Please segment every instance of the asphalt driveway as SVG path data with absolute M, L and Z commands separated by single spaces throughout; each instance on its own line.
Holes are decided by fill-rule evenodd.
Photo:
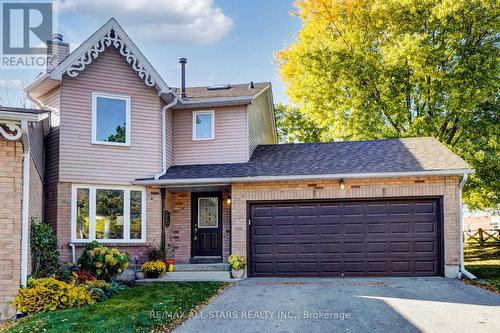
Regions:
M 379 278 L 297 279 L 253 278 L 239 282 L 227 289 L 222 295 L 176 329 L 175 332 L 303 332 L 465 332 L 500 332 L 500 295 L 467 285 L 457 280 L 441 278 Z

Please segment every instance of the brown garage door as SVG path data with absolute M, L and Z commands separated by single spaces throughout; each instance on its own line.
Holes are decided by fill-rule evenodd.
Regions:
M 255 276 L 428 276 L 440 274 L 440 243 L 438 209 L 438 201 L 432 199 L 420 200 L 396 200 L 333 202 L 312 202 L 251 204 L 250 209 L 251 227 L 250 225 L 250 275 Z

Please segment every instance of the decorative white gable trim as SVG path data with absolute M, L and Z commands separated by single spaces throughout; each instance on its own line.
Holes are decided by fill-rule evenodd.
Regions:
M 15 141 L 22 137 L 22 131 L 20 126 L 16 124 L 12 124 L 8 123 L 9 124 L 5 124 L 5 127 L 10 131 L 8 132 L 3 128 L 1 124 L 0 125 L 0 134 L 6 139 L 10 141 Z
M 144 65 L 130 50 L 114 29 L 111 29 L 108 33 L 101 38 L 76 61 L 66 70 L 66 74 L 71 77 L 76 77 L 93 61 L 107 48 L 111 46 L 115 47 L 131 66 L 133 70 L 137 72 L 139 77 L 142 79 L 147 86 L 152 87 L 156 84 L 152 74 L 148 72 Z
M 154 87 L 160 95 L 164 93 L 173 93 L 166 83 L 152 66 L 141 52 L 114 18 L 112 18 L 100 28 L 51 71 L 49 74 L 51 80 L 61 81 L 64 74 L 73 77 L 77 76 L 108 47 L 112 46 L 115 47 L 137 73 L 147 86 Z

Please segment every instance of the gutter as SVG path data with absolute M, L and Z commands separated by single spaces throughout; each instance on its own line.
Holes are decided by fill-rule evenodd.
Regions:
M 29 228 L 29 202 L 30 164 L 30 148 L 29 139 L 28 122 L 24 119 L 21 123 L 22 134 L 23 152 L 23 175 L 22 186 L 23 190 L 21 228 L 21 285 L 26 287 L 28 271 L 28 250 Z
M 162 171 L 158 174 L 154 176 L 154 179 L 157 180 L 161 177 L 166 174 L 168 168 L 167 165 L 167 152 L 166 145 L 167 147 L 166 136 L 166 113 L 168 109 L 172 107 L 178 103 L 178 100 L 176 96 L 173 101 L 170 103 L 164 106 L 163 107 L 161 111 L 161 119 L 162 141 Z
M 475 169 L 451 169 L 449 170 L 435 170 L 425 171 L 403 172 L 364 173 L 336 174 L 299 175 L 293 175 L 242 177 L 201 178 L 183 179 L 157 179 L 159 178 L 144 180 L 136 180 L 132 183 L 140 185 L 191 185 L 220 184 L 260 182 L 281 181 L 306 180 L 333 179 L 366 178 L 380 178 L 403 177 L 426 176 L 442 176 L 461 175 L 473 173 Z
M 460 242 L 460 272 L 468 278 L 472 280 L 478 279 L 477 277 L 468 271 L 466 269 L 464 263 L 464 232 L 463 215 L 462 192 L 464 186 L 467 181 L 468 177 L 468 173 L 464 173 L 461 181 L 459 185 L 459 194 L 458 192 L 459 200 L 459 210 Z
M 24 91 L 27 92 L 31 91 L 34 88 L 41 84 L 45 79 L 49 78 L 49 79 L 51 78 L 49 73 L 43 73 L 36 78 L 30 83 L 26 86 L 24 87 Z
M 185 99 L 181 100 L 181 104 L 174 108 L 176 109 L 186 109 L 206 107 L 217 107 L 234 106 L 247 105 L 252 104 L 253 98 L 251 97 L 227 97 L 223 98 L 209 98 L 193 100 Z
M 45 119 L 49 117 L 49 111 L 42 113 L 36 113 L 20 112 L 8 111 L 0 110 L 0 118 L 18 121 L 23 121 L 38 122 Z

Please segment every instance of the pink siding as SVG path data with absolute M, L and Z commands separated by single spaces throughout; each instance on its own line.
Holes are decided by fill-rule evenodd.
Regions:
M 192 141 L 192 114 L 193 110 L 174 110 L 173 125 L 173 139 L 174 147 L 173 156 L 175 165 L 198 164 L 223 163 L 231 163 L 246 162 L 248 158 L 247 129 L 247 112 L 245 107 L 231 107 L 215 108 L 215 139 L 204 141 Z
M 160 116 L 161 106 L 159 97 L 154 89 L 146 86 L 118 52 L 113 48 L 109 48 L 104 52 L 76 78 L 64 77 L 62 85 L 61 107 L 60 159 L 59 182 L 81 182 L 115 184 L 129 184 L 136 178 L 152 176 L 160 171 L 161 147 L 161 139 Z M 92 92 L 100 92 L 127 95 L 131 97 L 131 147 L 119 147 L 91 144 L 91 138 Z

